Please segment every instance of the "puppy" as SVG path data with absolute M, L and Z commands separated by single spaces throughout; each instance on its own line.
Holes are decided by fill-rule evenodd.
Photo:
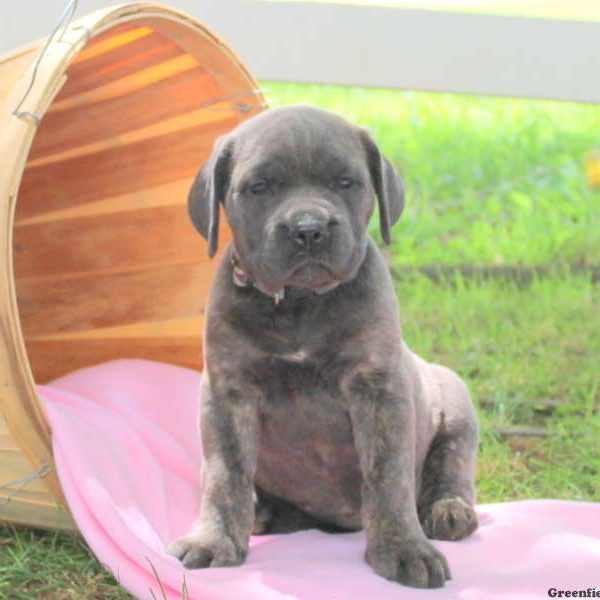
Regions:
M 249 120 L 217 141 L 212 155 L 199 174 L 189 194 L 189 213 L 196 228 L 208 241 L 209 255 L 216 253 L 221 204 L 234 236 L 218 269 L 207 306 L 205 340 L 205 368 L 201 390 L 200 421 L 204 456 L 200 515 L 191 533 L 171 544 L 167 551 L 189 568 L 239 565 L 244 561 L 252 531 L 269 533 L 316 527 L 327 530 L 366 530 L 366 560 L 380 576 L 417 588 L 441 587 L 451 575 L 446 559 L 427 539 L 460 540 L 477 529 L 473 476 L 479 426 L 465 385 L 453 371 L 418 358 L 402 339 L 398 305 L 388 267 L 366 230 L 377 199 L 382 239 L 389 244 L 392 227 L 403 211 L 404 191 L 398 175 L 367 132 L 330 113 L 303 105 L 269 110 Z

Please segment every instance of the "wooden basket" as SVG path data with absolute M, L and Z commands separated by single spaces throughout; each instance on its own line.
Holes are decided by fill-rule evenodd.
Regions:
M 215 138 L 263 108 L 264 102 L 254 80 L 229 48 L 197 20 L 165 6 L 143 2 L 101 10 L 57 28 L 51 37 L 0 58 L 0 337 L 0 520 L 45 527 L 74 528 L 54 472 L 49 432 L 34 387 L 72 370 L 119 357 L 147 358 L 200 369 L 203 304 L 216 261 L 208 261 L 205 245 L 187 219 L 186 196 L 193 177 L 210 152 Z

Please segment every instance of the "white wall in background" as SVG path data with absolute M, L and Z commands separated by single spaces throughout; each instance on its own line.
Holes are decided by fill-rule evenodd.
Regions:
M 600 102 L 600 23 L 593 23 L 484 15 L 456 14 L 433 11 L 376 6 L 259 0 L 174 0 L 169 3 L 198 17 L 229 43 L 258 78 L 305 82 L 317 82 L 498 95 L 517 96 Z M 0 0 L 0 53 L 47 34 L 54 26 L 65 4 L 62 0 Z M 79 15 L 112 4 L 101 0 L 79 0 Z

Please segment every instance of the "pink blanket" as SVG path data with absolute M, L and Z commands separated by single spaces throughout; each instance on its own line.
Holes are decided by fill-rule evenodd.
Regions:
M 242 567 L 187 571 L 163 551 L 168 542 L 187 531 L 195 517 L 200 491 L 198 473 L 201 457 L 196 420 L 198 373 L 180 367 L 138 360 L 120 360 L 78 371 L 38 388 L 53 432 L 53 445 L 59 476 L 73 516 L 90 547 L 121 583 L 138 598 L 181 598 L 184 587 L 193 600 L 223 599 L 234 600 L 308 599 L 312 600 L 395 599 L 426 597 L 475 599 L 524 598 L 548 598 L 548 589 L 579 590 L 600 585 L 600 504 L 544 500 L 528 501 L 479 506 L 483 524 L 474 536 L 458 543 L 435 542 L 448 558 L 454 578 L 442 590 L 416 591 L 381 579 L 363 562 L 364 533 L 335 535 L 314 531 L 252 538 L 248 560 Z

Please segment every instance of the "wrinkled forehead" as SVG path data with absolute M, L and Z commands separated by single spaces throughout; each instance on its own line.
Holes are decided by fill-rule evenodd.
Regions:
M 285 118 L 275 118 L 255 121 L 245 128 L 239 131 L 235 138 L 235 157 L 233 173 L 234 180 L 249 174 L 277 179 L 284 178 L 313 176 L 319 178 L 338 175 L 342 173 L 360 175 L 366 170 L 366 155 L 356 128 L 339 119 L 310 119 L 304 115 L 297 117 L 286 115 Z

